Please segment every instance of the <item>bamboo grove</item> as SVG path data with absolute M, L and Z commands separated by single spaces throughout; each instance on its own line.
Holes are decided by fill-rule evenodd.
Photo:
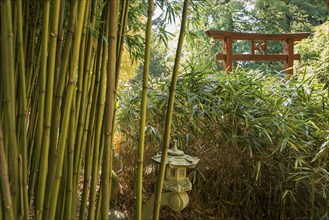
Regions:
M 85 219 L 108 219 L 112 178 L 112 145 L 115 127 L 116 102 L 121 60 L 129 21 L 128 14 L 132 3 L 128 0 L 70 0 L 47 0 L 41 1 L 1 0 L 1 33 L 0 44 L 1 48 L 0 91 L 0 176 L 1 183 L 0 198 L 0 219 Z M 144 136 L 145 119 L 151 27 L 154 1 L 150 0 L 146 33 L 143 99 L 140 134 Z M 142 173 L 140 172 L 136 181 L 137 189 L 137 219 L 141 219 L 142 199 Z M 139 170 L 143 170 L 143 138 L 139 143 Z M 173 83 L 177 79 L 178 65 L 176 63 L 176 78 L 173 77 Z M 164 143 L 164 149 L 168 148 L 169 139 Z M 179 41 L 182 46 L 183 35 Z M 81 196 L 78 190 L 82 190 Z

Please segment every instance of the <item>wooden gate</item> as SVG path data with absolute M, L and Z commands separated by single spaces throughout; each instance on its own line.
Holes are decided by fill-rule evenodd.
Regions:
M 220 60 L 224 61 L 224 67 L 228 74 L 232 71 L 232 65 L 233 61 L 284 61 L 284 69 L 287 74 L 293 74 L 293 60 L 300 60 L 300 54 L 294 54 L 294 42 L 299 41 L 310 36 L 310 33 L 300 33 L 278 34 L 267 34 L 245 33 L 234 32 L 215 30 L 207 30 L 206 32 L 207 36 L 212 38 L 216 40 L 220 40 L 224 41 L 223 49 L 225 53 L 217 53 L 215 56 L 216 60 Z M 251 54 L 233 54 L 233 40 L 245 40 L 251 42 Z M 284 49 L 283 54 L 268 54 L 268 41 L 282 41 L 284 44 Z

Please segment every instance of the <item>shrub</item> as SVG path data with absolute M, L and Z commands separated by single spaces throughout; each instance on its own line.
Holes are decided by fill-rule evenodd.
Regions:
M 222 219 L 233 218 L 261 219 L 294 218 L 308 217 L 319 218 L 328 214 L 329 206 L 328 198 L 329 192 L 329 172 L 328 155 L 329 151 L 328 90 L 325 85 L 305 76 L 286 80 L 278 76 L 268 75 L 258 72 L 239 72 L 229 76 L 209 70 L 207 65 L 201 65 L 197 68 L 193 65 L 187 65 L 178 81 L 173 122 L 172 139 L 178 139 L 180 146 L 186 153 L 197 156 L 201 159 L 199 165 L 190 175 L 194 183 L 189 206 L 181 212 L 180 218 L 191 219 L 213 217 Z M 149 90 L 148 113 L 147 121 L 148 137 L 145 167 L 150 166 L 150 156 L 160 149 L 162 129 L 164 124 L 167 98 L 168 79 L 152 80 Z M 121 96 L 119 117 L 120 131 L 123 135 L 122 160 L 131 160 L 133 150 L 137 143 L 138 119 L 140 86 L 128 88 Z M 153 175 L 145 175 L 147 192 L 152 193 Z M 135 164 L 131 164 L 131 175 L 126 174 L 127 178 L 134 178 L 134 168 Z M 176 213 L 167 211 L 162 215 L 179 217 Z

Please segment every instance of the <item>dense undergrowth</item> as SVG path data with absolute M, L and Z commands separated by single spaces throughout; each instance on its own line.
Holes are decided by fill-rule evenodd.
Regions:
M 172 132 L 172 139 L 177 139 L 180 147 L 184 151 L 201 159 L 197 168 L 191 172 L 190 177 L 194 184 L 190 196 L 190 205 L 179 214 L 164 208 L 161 215 L 175 219 L 212 219 L 239 219 L 318 218 L 329 216 L 329 165 L 328 161 L 329 145 L 329 123 L 328 88 L 316 79 L 302 76 L 286 79 L 281 76 L 267 74 L 255 71 L 249 72 L 240 71 L 228 76 L 220 72 L 214 72 L 205 65 L 194 68 L 189 64 L 183 71 L 178 81 Z M 125 171 L 117 173 L 124 183 L 123 192 L 117 204 L 128 210 L 130 217 L 134 216 L 134 200 L 131 196 L 134 191 L 134 181 L 136 174 L 134 153 L 137 147 L 138 133 L 140 93 L 141 85 L 133 85 L 120 94 L 119 129 L 117 143 L 117 157 Z M 156 172 L 150 172 L 151 156 L 160 149 L 165 118 L 169 79 L 164 78 L 151 81 L 149 88 L 147 119 L 147 136 L 145 163 L 145 192 L 146 197 L 153 193 Z

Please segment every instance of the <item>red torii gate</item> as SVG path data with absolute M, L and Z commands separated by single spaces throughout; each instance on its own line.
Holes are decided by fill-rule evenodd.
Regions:
M 300 60 L 300 54 L 294 54 L 294 42 L 299 41 L 310 36 L 310 33 L 300 33 L 278 34 L 269 34 L 247 33 L 232 32 L 228 31 L 214 30 L 207 30 L 206 33 L 208 37 L 211 37 L 216 40 L 220 40 L 224 41 L 224 53 L 217 53 L 215 56 L 216 60 L 220 60 L 224 61 L 224 67 L 229 75 L 232 70 L 232 65 L 233 61 L 284 61 L 284 69 L 287 74 L 293 74 L 293 60 Z M 251 41 L 251 54 L 233 54 L 232 43 L 233 40 L 247 40 Z M 268 41 L 284 41 L 284 54 L 268 54 Z M 254 41 L 260 41 L 263 43 L 257 43 Z M 256 54 L 255 51 L 258 51 L 259 54 Z

